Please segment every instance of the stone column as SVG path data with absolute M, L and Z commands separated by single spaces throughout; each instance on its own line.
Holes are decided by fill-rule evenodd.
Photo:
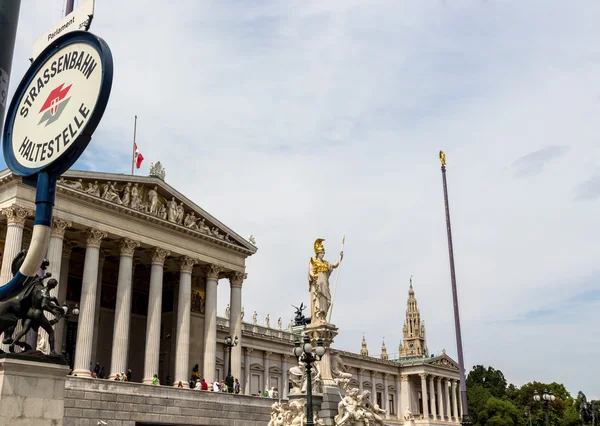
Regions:
M 59 289 L 57 297 L 60 303 L 62 304 L 66 302 L 69 272 L 70 260 L 72 249 L 78 245 L 75 241 L 64 240 L 63 243 L 63 248 L 61 262 L 61 266 L 59 282 Z M 66 332 L 67 321 L 66 319 L 60 321 L 55 329 L 55 334 L 57 351 L 62 351 L 64 342 L 64 336 Z
M 51 290 L 50 294 L 57 298 L 59 289 L 61 285 L 66 287 L 66 283 L 60 283 L 63 241 L 66 228 L 71 227 L 73 223 L 54 217 L 53 222 L 52 230 L 47 253 L 47 258 L 49 262 L 47 269 L 52 275 L 58 282 L 58 286 Z M 41 327 L 38 331 L 37 349 L 44 353 L 48 354 L 50 350 L 48 335 Z M 45 312 L 44 315 L 51 321 L 54 317 L 50 312 Z M 54 351 L 60 354 L 61 347 L 56 345 L 55 341 Z M 53 327 L 55 330 L 60 329 L 62 324 L 59 323 Z
M 365 370 L 361 368 L 359 369 L 358 370 L 358 376 L 359 386 L 359 390 L 362 395 L 363 391 L 363 374 Z
M 396 375 L 396 418 L 399 419 L 399 420 L 403 418 L 402 414 L 401 405 L 401 389 L 402 391 L 401 383 L 401 379 L 400 375 Z
M 98 273 L 96 293 L 96 301 L 94 321 L 94 335 L 93 339 L 91 356 L 91 360 L 94 365 L 98 361 L 97 356 L 97 347 L 98 343 L 100 326 L 99 327 L 100 319 L 101 297 L 102 284 L 103 278 L 103 270 L 106 257 L 111 254 L 111 250 L 101 250 L 99 257 Z
M 423 374 L 419 374 L 419 375 L 421 379 L 421 388 L 422 398 L 423 412 L 422 412 L 424 419 L 428 419 L 429 417 L 428 397 L 427 384 L 427 374 L 421 373 Z
M 253 350 L 252 348 L 245 348 L 244 359 L 245 380 L 244 387 L 244 394 L 246 395 L 250 395 L 251 389 L 250 390 L 251 384 L 251 376 L 250 363 L 250 359 L 249 357 Z
M 143 383 L 149 384 L 152 383 L 154 374 L 158 374 L 159 364 L 160 338 L 162 307 L 162 295 L 164 262 L 166 257 L 170 255 L 170 251 L 159 248 L 154 248 L 152 252 L 152 258 L 147 319 L 145 357 Z
M 238 272 L 231 275 L 229 279 L 230 281 L 230 310 L 229 327 L 232 340 L 236 335 L 238 338 L 238 345 L 232 348 L 231 361 L 231 369 L 233 377 L 239 380 L 241 376 L 242 336 L 241 309 L 242 303 L 242 282 L 247 278 L 247 274 Z
M 445 410 L 444 405 L 445 397 L 443 392 L 442 391 L 442 377 L 437 377 L 437 392 L 438 410 L 438 414 L 441 420 L 444 420 Z
M 435 387 L 434 382 L 435 376 L 430 376 L 429 380 L 430 390 L 429 388 L 430 395 L 429 397 L 431 402 L 430 405 L 431 413 L 434 420 L 437 419 L 436 404 Z
M 454 422 L 459 422 L 460 420 L 459 416 L 458 415 L 457 392 L 457 383 L 456 379 L 451 381 L 452 391 L 453 412 Z
M 12 278 L 11 265 L 14 258 L 21 250 L 23 241 L 23 231 L 26 218 L 34 213 L 29 210 L 16 205 L 1 210 L 1 213 L 7 217 L 7 227 L 6 236 L 2 260 L 2 265 L 0 273 L 0 286 L 6 285 Z
M 451 421 L 451 407 L 450 400 L 449 379 L 445 378 L 444 381 L 445 399 L 445 413 L 448 421 Z
M 94 332 L 94 323 L 98 280 L 99 257 L 100 246 L 102 239 L 107 238 L 107 233 L 96 229 L 90 228 L 84 235 L 86 239 L 86 249 L 82 282 L 79 322 L 78 326 L 73 374 L 76 374 L 81 377 L 91 377 L 89 368 L 90 364 Z
M 280 388 L 279 393 L 284 399 L 288 398 L 288 391 L 289 387 L 288 380 L 288 368 L 287 361 L 290 356 L 290 355 L 285 354 L 283 355 L 282 356 L 282 362 L 281 367 L 282 371 L 281 390 Z
M 266 390 L 270 390 L 271 386 L 270 385 L 270 373 L 269 371 L 270 367 L 270 363 L 269 356 L 273 353 L 266 350 L 263 354 L 264 360 L 264 365 L 263 363 L 264 371 L 264 389 Z
M 172 386 L 177 386 L 179 381 L 185 383 L 188 379 L 190 371 L 189 354 L 190 356 L 190 329 L 191 307 L 191 280 L 193 268 L 196 260 L 186 256 L 179 259 L 180 273 L 177 313 L 177 327 L 175 357 L 175 379 Z
M 456 391 L 458 395 L 458 410 L 459 416 L 457 420 L 460 424 L 460 422 L 462 419 L 463 415 L 462 396 L 460 389 L 460 381 L 457 381 L 457 387 Z
M 411 409 L 409 389 L 409 375 L 401 375 L 401 380 L 400 399 L 401 401 L 399 407 L 399 415 L 408 409 L 412 411 L 415 415 L 416 413 L 414 407 Z
M 385 418 L 390 418 L 389 413 L 389 407 L 388 388 L 388 384 L 387 377 L 388 379 L 388 374 L 384 373 L 382 374 L 383 380 L 383 385 L 384 389 L 383 394 L 383 409 L 386 410 Z
M 130 327 L 130 323 L 132 296 L 133 255 L 136 248 L 140 246 L 140 242 L 125 238 L 119 241 L 120 253 L 115 312 L 110 375 L 110 380 L 114 379 L 118 373 L 127 371 L 127 367 Z
M 214 382 L 216 371 L 216 336 L 217 294 L 217 287 L 219 276 L 222 271 L 221 268 L 215 265 L 209 265 L 206 272 L 205 318 L 204 319 L 204 366 L 203 373 L 205 378 Z

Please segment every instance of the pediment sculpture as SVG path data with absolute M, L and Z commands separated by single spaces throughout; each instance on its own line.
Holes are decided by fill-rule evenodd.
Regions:
M 229 234 L 222 231 L 217 227 L 208 224 L 204 218 L 197 217 L 195 212 L 191 209 L 187 211 L 182 201 L 178 201 L 174 196 L 169 201 L 159 194 L 158 186 L 147 188 L 137 183 L 128 182 L 123 184 L 109 181 L 105 183 L 99 183 L 98 181 L 86 182 L 82 179 L 70 180 L 61 177 L 58 183 L 62 186 L 93 196 L 118 205 L 142 212 L 199 233 L 230 243 L 236 243 Z M 164 180 L 164 170 L 158 161 L 154 166 L 157 176 Z
M 458 366 L 457 366 L 446 358 L 442 358 L 431 363 L 431 365 L 435 365 L 442 366 L 456 370 L 459 370 Z
M 155 162 L 157 163 L 152 162 L 149 167 L 149 176 L 153 177 L 157 177 L 162 180 L 165 180 L 166 173 L 166 169 L 164 169 L 160 161 Z

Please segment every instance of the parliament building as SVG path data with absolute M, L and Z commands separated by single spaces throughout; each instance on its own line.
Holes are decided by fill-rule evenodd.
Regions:
M 257 253 L 257 247 L 199 206 L 165 182 L 159 167 L 154 175 L 142 176 L 80 171 L 67 171 L 58 183 L 51 240 L 47 254 L 50 264 L 48 270 L 60 282 L 56 292 L 60 302 L 66 301 L 71 313 L 77 304 L 79 315 L 70 314 L 55 326 L 57 352 L 67 352 L 73 370 L 66 383 L 65 400 L 65 425 L 77 423 L 77 418 L 104 419 L 109 425 L 162 424 L 217 424 L 186 420 L 186 410 L 202 410 L 202 400 L 215 397 L 202 392 L 151 385 L 155 373 L 164 385 L 169 377 L 174 386 L 180 381 L 187 385 L 194 365 L 199 363 L 199 374 L 208 381 L 225 379 L 228 369 L 227 349 L 223 342 L 227 336 L 238 336 L 239 342 L 231 351 L 231 374 L 240 380 L 243 395 L 221 395 L 217 403 L 230 404 L 233 398 L 258 404 L 268 412 L 268 405 L 257 397 L 267 388 L 278 388 L 281 399 L 286 399 L 289 386 L 287 370 L 298 363 L 292 355 L 295 340 L 301 336 L 302 327 L 282 328 L 280 324 L 273 328 L 258 324 L 242 312 L 243 294 L 246 275 L 246 259 Z M 398 356 L 390 357 L 384 343 L 378 356 L 370 356 L 365 338 L 358 353 L 338 351 L 353 377 L 349 386 L 371 391 L 373 402 L 387 410 L 386 424 L 402 424 L 407 410 L 413 414 L 416 424 L 457 424 L 461 416 L 458 365 L 443 350 L 434 356 L 429 353 L 412 281 L 409 286 L 403 339 L 398 348 Z M 2 252 L 1 283 L 11 279 L 10 262 L 20 250 L 28 247 L 32 232 L 35 191 L 9 170 L 0 172 L 0 248 Z M 223 317 L 217 316 L 217 287 L 218 283 L 229 286 L 229 313 Z M 92 379 L 89 367 L 97 362 L 104 367 L 108 380 Z M 152 400 L 157 408 L 166 401 L 165 408 L 136 409 L 137 396 Z M 120 383 L 110 379 L 132 368 L 132 383 Z M 47 338 L 40 333 L 32 342 L 49 352 Z M 97 404 L 83 404 L 93 392 L 103 393 Z M 263 417 L 257 417 L 245 424 L 258 425 Z

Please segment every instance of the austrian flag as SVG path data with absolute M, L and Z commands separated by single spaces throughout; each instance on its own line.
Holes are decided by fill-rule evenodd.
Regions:
M 143 155 L 139 152 L 137 145 L 138 144 L 134 144 L 134 161 L 137 169 L 139 169 L 144 159 Z

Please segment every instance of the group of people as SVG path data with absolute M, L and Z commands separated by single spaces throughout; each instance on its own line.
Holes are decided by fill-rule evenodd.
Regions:
M 210 387 L 203 377 L 201 380 L 194 375 L 192 377 L 188 384 L 190 389 L 216 392 L 241 394 L 241 386 L 238 379 L 235 379 L 234 382 L 233 387 L 230 388 L 223 380 L 219 381 L 215 381 Z M 180 381 L 177 387 L 180 388 L 185 388 L 184 384 Z

